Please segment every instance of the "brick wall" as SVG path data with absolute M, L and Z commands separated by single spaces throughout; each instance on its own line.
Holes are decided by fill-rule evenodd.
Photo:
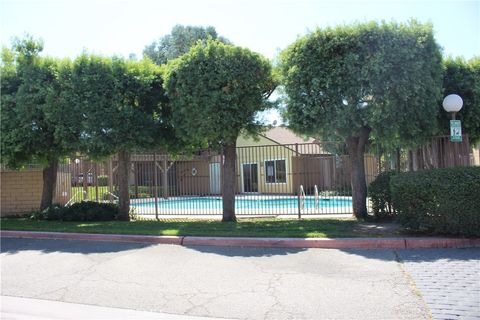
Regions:
M 41 169 L 30 169 L 25 171 L 15 171 L 3 170 L 0 172 L 1 176 L 0 181 L 1 198 L 0 207 L 0 216 L 19 215 L 30 212 L 39 208 L 43 186 L 42 173 Z M 57 182 L 53 200 L 54 203 L 58 203 L 63 205 L 67 203 L 71 196 L 71 174 L 68 172 L 57 172 Z
M 0 216 L 15 215 L 19 215 L 39 208 L 42 190 L 42 170 L 30 170 L 28 171 L 4 171 L 0 172 L 1 192 Z

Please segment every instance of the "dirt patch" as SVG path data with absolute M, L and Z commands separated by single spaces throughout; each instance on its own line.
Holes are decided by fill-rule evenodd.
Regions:
M 403 235 L 401 226 L 397 223 L 360 223 L 353 228 L 354 232 L 364 236 L 390 236 L 394 237 Z

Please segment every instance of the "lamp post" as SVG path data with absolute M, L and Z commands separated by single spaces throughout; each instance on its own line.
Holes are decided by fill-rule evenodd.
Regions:
M 443 102 L 443 106 L 444 110 L 452 114 L 452 120 L 450 120 L 450 141 L 455 142 L 461 142 L 462 140 L 461 121 L 455 119 L 456 112 L 460 111 L 463 105 L 463 101 L 461 97 L 456 94 L 450 94 L 444 98 Z

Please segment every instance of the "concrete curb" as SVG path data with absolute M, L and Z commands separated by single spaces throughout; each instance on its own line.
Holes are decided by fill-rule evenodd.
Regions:
M 366 238 L 280 238 L 236 238 L 214 237 L 194 237 L 186 236 L 183 241 L 183 245 L 196 245 L 219 246 L 232 246 L 255 247 L 272 247 L 295 248 L 329 248 L 336 249 L 359 248 L 369 249 L 382 248 L 405 248 L 405 240 L 401 238 L 388 238 L 384 239 Z
M 143 243 L 166 244 L 170 244 L 181 245 L 184 237 L 182 236 L 156 236 L 134 235 L 104 234 L 71 233 L 51 232 L 20 231 L 8 231 L 1 231 L 0 236 L 3 237 L 24 238 L 47 239 L 79 240 L 104 241 L 131 242 Z
M 430 248 L 463 248 L 480 247 L 480 239 L 444 238 L 341 238 L 257 238 L 235 237 L 205 237 L 183 236 L 159 236 L 137 235 L 101 234 L 71 233 L 49 232 L 21 231 L 9 231 L 5 230 L 0 232 L 0 237 L 19 238 L 52 239 L 77 240 L 106 241 L 129 242 L 159 244 L 168 244 L 188 246 L 200 245 L 211 246 L 267 247 L 288 248 L 320 248 L 343 249 L 407 249 Z

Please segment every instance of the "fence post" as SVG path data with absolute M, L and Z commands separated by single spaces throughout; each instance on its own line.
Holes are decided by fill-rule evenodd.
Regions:
M 94 174 L 95 188 L 95 192 L 96 202 L 99 202 L 99 198 L 98 181 L 98 165 L 95 161 L 94 167 L 95 175 Z
M 153 153 L 154 177 L 154 190 L 155 208 L 155 216 L 158 221 L 158 189 L 157 172 L 156 153 Z
M 164 169 L 162 177 L 162 182 L 163 190 L 162 195 L 164 199 L 167 199 L 169 197 L 168 184 L 168 172 L 169 168 L 168 167 L 168 155 L 166 154 L 164 155 L 163 164 L 163 169 Z
M 298 219 L 301 219 L 301 191 L 302 187 L 300 185 L 298 192 Z
M 88 200 L 89 196 L 88 179 L 88 175 L 87 162 L 85 157 L 82 157 L 82 162 L 83 180 L 83 200 Z
M 110 202 L 113 202 L 113 174 L 112 161 L 112 157 L 114 156 L 111 156 L 108 161 L 108 180 L 109 198 Z

